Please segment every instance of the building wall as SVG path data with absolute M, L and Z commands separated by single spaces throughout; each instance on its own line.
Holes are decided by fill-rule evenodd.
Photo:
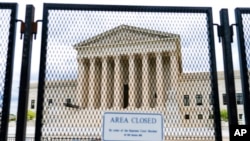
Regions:
M 192 106 L 185 108 L 189 109 L 187 110 L 192 109 L 191 107 L 195 107 L 195 95 L 192 95 L 193 91 L 197 88 L 205 87 L 203 86 L 209 84 L 209 77 L 208 79 L 198 80 L 191 80 L 186 77 L 188 80 L 184 80 L 184 79 L 180 80 L 180 85 L 184 86 L 185 87 L 179 89 L 179 94 L 183 96 L 183 95 L 187 95 L 191 94 L 190 99 L 190 105 Z M 36 110 L 37 96 L 37 89 L 38 83 L 33 81 L 30 85 L 29 96 L 28 109 L 34 111 Z M 218 72 L 218 84 L 219 96 L 220 108 L 225 110 L 228 106 L 223 104 L 223 94 L 227 93 L 226 92 L 225 87 L 224 73 L 222 72 Z M 236 93 L 242 93 L 241 88 L 241 83 L 239 71 L 235 71 L 235 77 Z M 67 94 L 68 96 L 59 96 L 59 97 L 55 94 L 56 95 L 50 98 L 54 99 L 58 99 L 59 100 L 54 100 L 54 102 L 66 101 L 62 99 L 73 97 L 75 96 L 69 96 L 71 94 Z M 152 88 L 151 92 L 152 94 L 155 88 L 155 79 L 152 74 L 150 80 L 150 84 Z M 51 90 L 51 92 L 54 91 L 66 93 L 70 93 L 70 90 L 66 91 L 60 90 L 60 87 L 56 86 L 58 88 L 54 90 Z M 243 105 L 239 105 L 237 106 L 238 110 L 238 114 L 243 114 Z M 75 87 L 76 83 L 71 86 L 68 85 L 68 87 L 73 87 L 68 89 L 75 91 Z M 35 100 L 34 108 L 31 108 L 31 100 Z M 207 90 L 202 92 L 206 95 L 210 94 L 209 93 L 209 89 L 208 88 Z M 153 68 L 152 66 L 151 68 L 153 72 L 150 73 L 155 74 L 154 69 L 152 69 L 156 67 L 152 64 Z M 179 102 L 180 102 L 183 107 L 185 107 L 183 104 L 183 100 L 181 97 Z M 205 100 L 206 104 L 208 104 L 208 100 Z M 112 81 L 110 81 L 111 85 L 113 84 Z M 183 74 L 182 78 L 184 78 L 185 76 Z M 205 98 L 203 99 L 209 99 L 207 98 L 203 97 Z M 63 85 L 63 82 L 60 83 Z M 64 88 L 62 89 L 66 89 L 68 88 Z M 126 81 L 123 82 L 126 83 Z M 49 83 L 52 84 L 54 83 Z
M 218 72 L 218 78 L 219 92 L 220 108 L 223 109 L 227 109 L 227 105 L 223 104 L 224 103 L 223 100 L 223 94 L 226 94 L 226 89 L 225 85 L 224 72 Z M 242 93 L 242 88 L 241 84 L 240 71 L 236 71 L 234 72 L 235 84 L 235 88 L 236 94 L 238 93 Z M 237 108 L 238 120 L 239 124 L 244 124 L 244 111 L 243 104 L 237 104 Z
M 36 82 L 32 82 L 30 85 L 29 94 L 28 109 L 29 110 L 36 112 L 37 102 L 37 89 L 38 91 L 37 86 L 38 83 Z
M 210 83 L 210 78 L 208 73 L 184 73 L 179 76 L 179 78 L 176 82 L 177 88 L 177 92 L 168 92 L 166 99 L 166 107 L 164 110 L 167 112 L 162 112 L 165 118 L 165 127 L 173 128 L 177 127 L 213 127 L 213 119 L 210 118 L 210 116 L 213 112 L 209 96 L 211 92 Z M 86 109 L 82 108 L 78 109 L 73 109 L 64 105 L 67 98 L 71 98 L 71 103 L 78 105 L 82 100 L 77 93 L 77 85 L 76 81 L 72 80 L 73 81 L 62 81 L 46 82 L 46 88 L 50 88 L 45 92 L 44 112 L 43 110 L 44 118 L 44 124 L 43 128 L 48 129 L 54 127 L 69 127 L 80 128 L 82 127 L 95 128 L 95 132 L 92 136 L 100 136 L 101 122 L 102 115 L 104 111 L 111 111 L 128 112 L 132 109 L 127 108 L 118 110 L 113 108 L 103 109 L 101 107 L 98 109 Z M 221 109 L 227 109 L 226 105 L 223 105 L 223 98 L 222 96 L 225 92 L 225 87 L 224 76 L 223 72 L 218 72 L 219 97 Z M 37 83 L 31 83 L 30 91 L 29 104 L 29 109 L 34 111 L 36 109 L 31 109 L 31 100 L 35 100 L 35 106 L 37 102 Z M 136 112 L 142 112 L 157 113 L 162 110 L 157 108 L 142 109 L 138 108 L 131 111 Z M 236 93 L 241 93 L 241 89 L 239 73 L 236 70 L 235 75 Z M 202 105 L 197 105 L 196 97 L 198 93 L 203 96 L 202 101 Z M 183 100 L 184 95 L 189 95 L 189 99 L 190 101 L 189 106 L 185 106 Z M 242 114 L 244 119 L 243 109 L 243 105 L 238 105 L 238 114 Z M 50 135 L 49 132 L 43 132 L 45 137 L 46 136 Z M 49 105 L 48 100 L 52 99 L 53 103 Z M 151 89 L 153 90 L 155 86 L 152 84 Z M 152 82 L 154 82 L 156 78 L 152 78 Z M 190 115 L 188 119 L 186 119 L 186 115 Z M 239 120 L 239 124 L 243 122 L 243 120 Z M 112 100 L 109 105 L 112 107 Z M 63 131 L 61 135 L 66 135 Z M 69 131 L 67 135 L 72 135 Z M 126 83 L 126 79 L 124 79 L 124 83 Z M 166 87 L 169 83 L 165 83 Z M 114 95 L 111 95 L 111 100 Z M 150 106 L 154 107 L 154 104 Z M 124 77 L 126 76 L 124 73 Z M 56 134 L 59 135 L 60 133 Z

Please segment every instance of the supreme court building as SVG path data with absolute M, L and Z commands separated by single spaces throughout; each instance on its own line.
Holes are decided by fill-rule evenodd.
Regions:
M 122 25 L 115 28 L 76 45 L 75 48 L 78 54 L 77 57 L 79 66 L 78 70 L 80 74 L 78 78 L 78 94 L 81 94 L 83 102 L 79 103 L 83 108 L 91 108 L 95 109 L 100 108 L 106 109 L 114 108 L 118 110 L 126 108 L 130 109 L 139 108 L 163 108 L 166 102 L 166 96 L 176 91 L 178 76 L 181 72 L 180 47 L 180 39 L 178 35 L 165 33 L 157 31 L 143 29 L 130 26 Z
M 211 97 L 211 81 L 209 72 L 183 72 L 182 67 L 180 39 L 180 35 L 125 25 L 121 25 L 117 27 L 100 34 L 77 44 L 73 48 L 77 51 L 78 75 L 76 80 L 54 81 L 45 81 L 44 99 L 45 97 L 43 116 L 43 130 L 49 132 L 43 132 L 43 136 L 55 135 L 55 131 L 51 135 L 51 131 L 58 127 L 56 136 L 73 136 L 77 135 L 82 136 L 101 136 L 102 118 L 104 112 L 129 112 L 152 113 L 161 113 L 164 118 L 164 128 L 198 128 L 213 128 L 213 115 Z M 210 133 L 206 132 L 206 136 Z M 213 136 L 213 131 L 210 135 Z

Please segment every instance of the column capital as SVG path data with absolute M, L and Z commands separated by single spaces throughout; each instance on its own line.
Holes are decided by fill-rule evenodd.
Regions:
M 103 56 L 102 58 L 101 56 L 101 61 L 102 63 L 107 62 L 108 58 L 108 56 Z
M 130 59 L 135 58 L 136 55 L 134 54 L 130 54 L 129 53 L 128 58 L 132 58 Z
M 162 52 L 157 52 L 156 51 L 155 56 L 162 56 Z
M 121 56 L 120 55 L 116 55 L 112 57 L 115 59 L 121 59 Z
M 149 53 L 143 53 L 139 56 L 143 58 L 145 57 L 148 58 L 149 57 Z
M 79 61 L 81 61 L 81 63 L 86 64 L 88 64 L 90 60 L 88 59 L 90 58 L 83 58 Z
M 89 57 L 89 61 L 92 62 L 93 62 L 97 59 L 94 57 Z

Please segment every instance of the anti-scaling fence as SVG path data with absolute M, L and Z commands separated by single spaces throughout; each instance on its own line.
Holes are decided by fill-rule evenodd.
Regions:
M 249 38 L 250 34 L 250 23 L 249 25 L 250 17 L 250 9 L 248 8 L 237 8 L 235 11 L 237 27 L 238 37 L 238 45 L 240 61 L 241 73 L 242 92 L 244 95 L 243 94 L 244 100 L 244 111 L 246 120 L 246 124 L 249 125 L 250 123 L 250 111 L 249 113 L 250 106 L 249 102 L 250 100 L 250 96 L 249 98 L 250 92 L 249 86 L 250 79 L 249 77 L 250 73 L 249 68 L 250 70 L 250 42 Z
M 36 133 L 36 140 L 78 138 L 90 138 L 98 140 L 102 137 L 102 117 L 104 112 L 158 113 L 163 116 L 164 140 L 219 140 L 221 136 L 216 68 L 212 14 L 212 8 L 155 7 L 127 6 L 72 5 L 45 4 L 43 18 L 41 55 L 38 94 L 38 111 Z M 141 133 L 124 132 L 121 138 L 130 138 Z
M 9 118 L 9 113 L 11 97 L 12 76 L 13 67 L 14 51 L 15 30 L 16 10 L 17 5 L 15 4 L 6 4 L 0 3 L 0 133 L 1 141 L 3 138 L 3 140 L 7 139 L 8 124 Z
M 141 129 L 140 123 L 146 122 L 153 123 L 155 119 L 144 119 L 138 117 L 144 115 L 161 115 L 163 120 L 162 128 L 163 128 L 162 140 L 211 140 L 222 141 L 216 64 L 212 15 L 212 9 L 205 7 L 165 7 L 143 6 L 85 5 L 44 4 L 43 19 L 38 21 L 43 21 L 42 31 L 40 64 L 37 105 L 35 140 L 109 140 L 111 136 L 105 136 L 107 132 L 111 134 L 119 132 L 119 138 L 131 140 L 136 136 L 141 137 L 149 134 L 154 137 L 156 131 L 152 129 Z M 25 22 L 16 19 L 16 4 L 4 4 L 0 3 L 0 55 L 1 59 L 0 80 L 1 140 L 7 140 L 7 136 L 10 105 L 10 98 L 15 30 L 15 21 L 21 21 L 21 31 L 24 35 L 22 63 L 19 96 L 17 126 L 15 140 L 34 139 L 25 137 L 27 106 L 28 101 L 30 68 L 33 34 L 36 34 L 37 22 L 34 22 L 34 9 L 33 5 L 27 5 L 26 10 Z M 232 61 L 231 43 L 232 29 L 229 23 L 227 10 L 223 9 L 220 14 L 222 27 L 218 25 L 218 34 L 222 39 L 226 88 L 228 104 L 229 126 L 230 132 L 232 125 L 238 125 Z M 248 32 L 248 9 L 237 8 L 236 14 L 239 43 L 245 114 L 245 119 L 247 126 L 249 123 L 249 76 L 248 69 L 249 65 Z M 126 113 L 139 116 L 132 120 L 137 123 L 136 129 L 130 126 L 120 126 L 118 131 L 116 126 L 104 131 L 103 117 L 106 113 L 120 115 Z M 128 123 L 127 117 L 118 117 L 110 119 L 112 123 Z

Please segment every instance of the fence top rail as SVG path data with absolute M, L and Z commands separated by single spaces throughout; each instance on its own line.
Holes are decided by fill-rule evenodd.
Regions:
M 11 9 L 16 8 L 17 4 L 18 3 L 6 3 L 0 2 L 0 9 Z
M 235 11 L 240 13 L 241 14 L 245 14 L 250 13 L 250 6 L 249 8 L 243 7 L 239 7 L 235 8 Z
M 48 3 L 44 3 L 44 9 L 51 10 L 51 9 L 56 10 L 83 10 L 102 11 L 120 11 L 139 12 L 169 12 L 188 13 L 206 13 L 213 9 L 210 7 L 183 7 L 165 6 L 145 6 L 127 5 L 100 5 L 82 4 L 64 4 Z

